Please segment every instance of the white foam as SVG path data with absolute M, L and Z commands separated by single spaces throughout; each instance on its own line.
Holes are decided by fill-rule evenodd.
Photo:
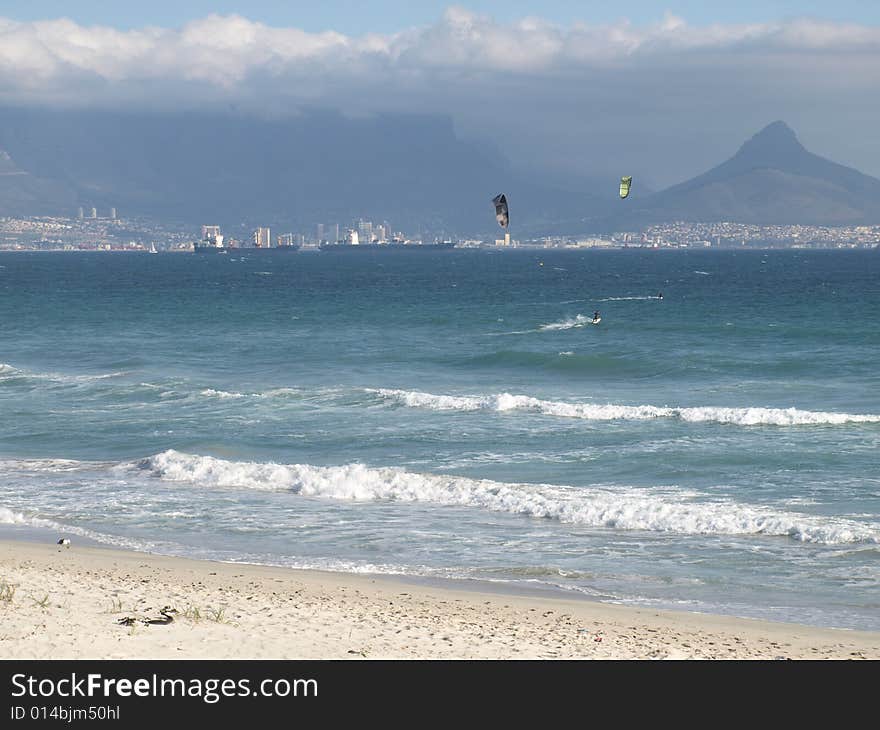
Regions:
M 160 543 L 144 540 L 139 540 L 97 532 L 79 526 L 63 524 L 55 520 L 39 517 L 33 515 L 29 516 L 4 507 L 0 507 L 0 524 L 33 527 L 43 529 L 52 530 L 59 534 L 79 536 L 97 542 L 129 550 L 153 552 L 162 552 L 161 548 L 166 547 Z
M 56 522 L 34 516 L 28 516 L 5 507 L 0 507 L 0 524 L 6 525 L 25 526 L 49 529 L 64 529 Z
M 796 408 L 767 408 L 759 407 L 739 408 L 695 407 L 673 409 L 682 420 L 693 422 L 702 422 L 709 421 L 742 425 L 777 425 L 782 426 L 805 425 L 839 425 L 847 423 L 880 423 L 880 415 L 870 414 L 856 414 L 833 412 L 821 412 L 801 410 Z
M 245 394 L 214 389 L 208 388 L 210 389 L 204 389 L 200 391 L 200 395 L 207 397 L 214 397 L 223 399 L 234 398 L 242 398 L 249 397 Z
M 19 472 L 23 471 L 36 472 L 69 472 L 78 470 L 82 468 L 89 468 L 98 464 L 66 459 L 0 459 L 0 471 L 8 471 Z
M 600 302 L 611 301 L 635 301 L 652 300 L 660 298 L 656 296 L 626 296 L 624 297 L 607 297 L 596 300 Z
M 566 319 L 561 321 L 542 325 L 539 328 L 540 331 L 556 331 L 582 327 L 590 323 L 592 319 L 578 313 L 575 317 Z
M 695 493 L 669 489 L 647 489 L 601 486 L 575 487 L 500 482 L 445 475 L 415 473 L 396 467 L 369 467 L 362 464 L 322 467 L 309 465 L 230 461 L 168 450 L 131 465 L 161 479 L 188 483 L 205 488 L 227 487 L 292 492 L 303 496 L 348 501 L 389 501 L 471 507 L 595 527 L 688 534 L 759 535 L 786 536 L 802 542 L 834 544 L 880 543 L 880 523 L 867 523 L 781 511 L 729 501 L 708 500 Z
M 198 394 L 203 397 L 225 399 L 239 399 L 243 398 L 264 399 L 301 397 L 305 395 L 304 390 L 293 387 L 280 387 L 267 390 L 263 392 L 243 393 L 235 391 L 227 391 L 219 389 L 210 388 L 202 389 Z M 339 389 L 328 389 L 313 390 L 309 395 L 318 398 L 331 397 L 337 395 L 341 392 Z
M 621 420 L 641 420 L 671 418 L 693 423 L 708 422 L 745 426 L 839 425 L 850 423 L 880 423 L 880 414 L 857 414 L 800 410 L 795 408 L 733 407 L 682 407 L 580 403 L 543 400 L 528 396 L 505 393 L 482 396 L 453 396 L 395 389 L 371 390 L 389 400 L 411 407 L 419 407 L 434 410 L 457 410 L 461 411 L 490 410 L 501 412 L 528 412 L 551 416 L 600 421 Z
M 123 376 L 129 374 L 125 371 L 117 371 L 108 373 L 75 375 L 60 373 L 38 373 L 24 370 L 5 363 L 0 363 L 0 377 L 18 377 L 39 380 L 46 380 L 61 383 L 75 383 L 88 382 Z
M 494 408 L 495 399 L 490 396 L 468 396 L 436 395 L 422 392 L 393 389 L 368 389 L 368 392 L 376 393 L 383 398 L 397 402 L 404 406 L 439 410 L 474 411 Z
M 292 387 L 280 387 L 272 389 L 260 394 L 263 397 L 271 398 L 276 397 L 282 397 L 299 396 L 303 395 L 303 391 L 301 389 Z M 315 394 L 319 397 L 329 396 L 338 394 L 339 390 L 337 389 L 322 389 L 315 392 Z
M 23 514 L 16 512 L 4 507 L 0 507 L 0 524 L 13 525 L 20 525 L 29 524 L 29 520 Z

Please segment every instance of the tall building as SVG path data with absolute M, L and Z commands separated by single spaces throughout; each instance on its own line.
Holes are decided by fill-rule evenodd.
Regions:
M 112 220 L 116 220 L 117 216 L 117 212 L 115 207 L 110 208 L 110 217 Z
M 92 219 L 96 219 L 97 217 L 97 211 L 95 207 L 92 207 L 90 216 Z
M 358 232 L 360 243 L 370 243 L 372 240 L 373 231 L 371 222 L 360 220 L 358 224 Z
M 258 227 L 254 232 L 253 236 L 254 246 L 258 248 L 271 248 L 271 236 L 269 227 Z
M 213 225 L 202 225 L 201 230 L 202 236 L 202 240 L 212 246 L 223 247 L 223 237 L 220 233 L 220 227 Z
M 78 210 L 78 219 L 82 220 L 84 217 L 84 211 L 83 207 L 79 207 Z
M 294 245 L 294 234 L 290 233 L 285 233 L 287 234 L 282 234 L 277 237 L 277 246 L 281 247 Z
M 324 241 L 324 228 L 325 228 L 323 223 L 318 223 L 316 233 L 316 243 L 320 243 Z
M 331 242 L 336 243 L 340 241 L 339 232 L 339 224 L 335 223 L 330 225 L 330 230 L 328 236 L 328 238 Z

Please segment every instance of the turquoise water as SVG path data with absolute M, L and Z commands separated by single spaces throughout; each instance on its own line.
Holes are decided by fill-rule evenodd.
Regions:
M 875 251 L 457 251 L 337 252 L 221 256 L 9 253 L 0 260 L 0 524 L 40 527 L 160 553 L 306 567 L 494 580 L 569 590 L 605 600 L 880 631 L 880 397 L 877 358 L 880 341 L 880 255 Z

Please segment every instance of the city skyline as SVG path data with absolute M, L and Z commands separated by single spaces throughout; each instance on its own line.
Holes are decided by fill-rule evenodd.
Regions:
M 318 223 L 305 230 L 274 234 L 271 246 L 256 246 L 257 240 L 265 241 L 272 226 L 258 226 L 241 238 L 227 237 L 220 225 L 202 224 L 196 232 L 191 226 L 170 226 L 156 221 L 113 218 L 77 218 L 39 217 L 31 219 L 0 218 L 0 250 L 91 250 L 146 251 L 156 246 L 163 251 L 191 251 L 197 243 L 233 250 L 284 247 L 315 249 L 324 244 L 343 243 L 369 245 L 359 234 L 367 220 L 354 221 L 345 229 L 334 223 Z M 516 238 L 509 236 L 453 237 L 456 247 L 504 250 L 529 249 L 573 250 L 627 248 L 701 248 L 705 249 L 756 248 L 880 248 L 880 225 L 837 226 L 744 224 L 731 221 L 702 222 L 671 221 L 607 234 L 585 231 L 581 234 Z M 381 238 L 374 232 L 369 243 L 376 246 L 392 243 L 429 243 L 424 238 L 395 232 L 392 237 Z M 320 235 L 320 231 L 340 231 L 335 238 Z M 387 221 L 375 227 L 384 231 Z

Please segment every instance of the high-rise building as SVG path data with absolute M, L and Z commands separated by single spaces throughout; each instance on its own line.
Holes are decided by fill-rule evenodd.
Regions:
M 277 237 L 277 246 L 281 247 L 294 245 L 294 235 L 291 233 L 285 233 L 287 234 L 282 234 Z
M 253 236 L 254 246 L 258 248 L 271 248 L 271 242 L 270 227 L 258 227 L 254 232 Z
M 328 237 L 331 242 L 336 243 L 340 241 L 339 232 L 339 224 L 335 223 L 330 225 L 330 231 Z
M 361 243 L 369 243 L 372 241 L 373 231 L 372 222 L 360 220 L 358 224 L 358 229 L 359 239 Z
M 116 208 L 112 207 L 110 210 L 110 217 L 112 220 L 116 220 L 117 216 Z
M 213 225 L 202 225 L 201 230 L 203 241 L 212 246 L 223 247 L 223 237 L 220 233 L 220 227 Z
M 83 207 L 79 207 L 78 210 L 78 219 L 82 220 L 84 217 L 84 211 Z
M 91 210 L 90 216 L 92 219 L 96 219 L 97 217 L 97 211 L 95 207 L 92 207 Z
M 324 241 L 324 228 L 325 228 L 323 223 L 318 223 L 316 229 L 316 243 L 320 243 Z

